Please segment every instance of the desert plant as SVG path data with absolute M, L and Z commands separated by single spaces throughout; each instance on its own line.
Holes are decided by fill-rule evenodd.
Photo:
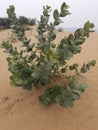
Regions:
M 24 16 L 20 16 L 18 19 L 21 24 L 28 25 L 32 26 L 36 24 L 36 20 L 31 18 L 28 18 Z
M 36 24 L 36 19 L 29 18 L 28 21 L 28 25 L 33 26 Z
M 10 28 L 10 20 L 7 18 L 0 18 L 0 26 L 3 26 L 5 28 L 3 29 Z
M 28 24 L 28 18 L 24 16 L 20 16 L 19 18 L 19 22 L 22 24 Z
M 65 17 L 71 13 L 68 10 L 68 5 L 64 2 L 61 6 L 61 8 L 59 12 L 57 9 L 53 11 L 53 18 L 54 18 L 53 22 L 49 22 L 50 17 L 51 7 L 47 5 L 43 7 L 43 13 L 40 18 L 39 24 L 37 28 L 37 36 L 35 36 L 38 42 L 36 43 L 31 43 L 31 39 L 28 39 L 25 34 L 25 31 L 24 26 L 21 25 L 17 17 L 16 18 L 15 10 L 14 6 L 10 6 L 7 12 L 11 23 L 11 27 L 14 33 L 22 43 L 22 47 L 21 51 L 18 51 L 18 48 L 13 46 L 9 41 L 3 41 L 2 46 L 0 46 L 6 50 L 4 51 L 10 54 L 7 59 L 9 68 L 8 67 L 9 71 L 13 74 L 10 76 L 11 84 L 11 85 L 18 86 L 22 86 L 24 89 L 31 90 L 33 85 L 37 88 L 41 87 L 42 85 L 46 85 L 46 91 L 40 97 L 39 95 L 39 100 L 45 105 L 49 105 L 50 103 L 55 102 L 64 107 L 72 107 L 73 105 L 73 101 L 76 100 L 80 99 L 80 94 L 84 91 L 88 84 L 84 83 L 80 83 L 80 85 L 77 80 L 77 76 L 80 76 L 82 72 L 83 73 L 87 72 L 91 67 L 95 65 L 96 61 L 94 60 L 90 61 L 86 64 L 85 62 L 82 67 L 81 66 L 79 70 L 79 66 L 77 63 L 73 63 L 75 64 L 68 66 L 68 62 L 73 56 L 73 55 L 77 54 L 81 52 L 81 44 L 83 44 L 94 26 L 94 24 L 88 21 L 85 23 L 83 28 L 80 28 L 76 30 L 74 34 L 70 34 L 67 38 L 66 36 L 61 40 L 59 44 L 57 44 L 53 41 L 55 40 L 57 35 L 56 36 L 57 30 L 56 32 L 55 28 L 62 23 L 62 17 Z M 60 83 L 59 84 L 55 83 L 51 86 L 47 87 L 47 83 L 49 85 L 49 83 L 53 82 L 53 78 L 61 80 L 62 76 L 64 77 L 64 84 Z M 68 76 L 67 74 L 67 70 L 73 71 L 73 69 L 76 73 L 72 76 Z

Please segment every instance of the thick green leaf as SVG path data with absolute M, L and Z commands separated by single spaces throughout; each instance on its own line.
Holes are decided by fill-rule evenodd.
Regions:
M 22 86 L 23 82 L 23 80 L 17 77 L 17 78 L 14 79 L 14 81 L 17 87 L 18 86 Z
M 86 64 L 84 63 L 81 68 L 82 69 L 80 69 L 82 73 L 86 73 L 87 71 Z
M 25 84 L 27 85 L 23 85 L 23 89 L 29 90 L 29 92 L 32 88 L 32 84 L 30 83 Z
M 58 20 L 59 16 L 59 13 L 57 9 L 56 9 L 53 14 L 54 19 L 57 20 Z
M 62 95 L 58 95 L 58 97 L 57 95 L 55 99 L 56 103 L 57 103 L 61 106 L 66 107 L 66 97 Z
M 69 7 L 64 1 L 63 4 L 61 6 L 61 11 L 62 11 L 69 8 Z
M 80 99 L 80 95 L 77 93 L 72 93 L 71 96 L 72 100 L 79 100 Z
M 65 10 L 60 13 L 60 17 L 64 17 L 71 14 L 70 13 L 70 12 L 66 10 Z
M 56 44 L 54 43 L 52 43 L 51 46 L 52 48 L 56 48 Z
M 88 20 L 84 25 L 84 30 L 88 30 L 90 26 L 90 22 Z
M 53 32 L 51 33 L 49 33 L 48 36 L 49 41 L 51 41 L 55 40 L 56 36 L 57 35 Z
M 96 62 L 96 60 L 93 60 L 89 63 L 93 66 L 95 66 Z
M 74 45 L 75 44 L 74 37 L 71 33 L 68 37 L 68 40 L 71 45 Z
M 72 97 L 66 97 L 66 107 L 72 107 L 73 106 L 73 102 L 71 98 Z
M 29 42 L 30 44 L 31 39 L 24 39 L 23 41 L 23 45 L 26 46 L 28 46 Z
M 95 27 L 93 23 L 90 23 L 90 28 L 94 28 Z
M 84 30 L 90 32 L 91 30 L 89 29 L 94 28 L 94 24 L 89 22 L 88 20 L 84 25 Z
M 73 45 L 72 47 L 71 45 L 71 50 L 73 54 L 76 54 L 81 52 L 81 46 Z
M 73 63 L 75 64 L 69 66 L 69 69 L 72 70 L 76 69 L 79 65 L 77 63 Z
M 59 25 L 61 22 L 61 20 L 59 19 L 57 20 L 55 20 L 54 23 L 55 26 Z
M 80 45 L 85 42 L 85 38 L 83 37 L 79 38 L 78 37 L 75 41 L 76 46 L 77 45 Z
M 61 54 L 59 53 L 54 53 L 53 56 L 54 59 L 59 59 L 61 56 Z
M 88 85 L 85 83 L 80 83 L 77 88 L 79 91 L 84 92 L 84 91 L 87 87 Z
M 76 87 L 77 89 L 78 84 L 77 80 L 74 78 L 73 78 L 69 81 L 69 85 L 71 89 L 75 90 Z
M 73 103 L 71 97 L 66 97 L 62 95 L 58 95 L 55 100 L 60 106 L 65 107 L 72 107 L 73 105 Z
M 68 93 L 72 93 L 72 90 L 70 86 L 68 84 L 65 88 L 65 89 Z
M 65 68 L 61 68 L 61 73 L 65 73 L 67 69 L 67 67 L 63 67 Z
M 65 60 L 70 60 L 71 57 L 73 57 L 73 55 L 71 51 L 70 50 L 68 51 L 66 53 L 66 50 L 64 56 Z
M 23 58 L 19 58 L 16 62 L 17 65 L 23 65 L 25 61 L 24 60 Z
M 50 102 L 50 98 L 47 98 L 42 95 L 40 96 L 39 97 L 40 102 L 42 102 L 44 106 L 48 106 L 49 105 L 51 101 Z

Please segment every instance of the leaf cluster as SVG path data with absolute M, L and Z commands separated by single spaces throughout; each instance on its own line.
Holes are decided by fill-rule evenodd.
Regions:
M 80 83 L 80 85 L 74 77 L 66 77 L 68 78 L 68 82 L 66 86 L 59 85 L 55 85 L 50 88 L 47 88 L 45 91 L 43 95 L 39 96 L 39 100 L 46 106 L 50 105 L 52 103 L 56 103 L 60 105 L 62 107 L 72 107 L 73 105 L 73 101 L 81 99 L 80 98 L 80 94 L 84 91 L 87 86 L 87 84 L 85 83 Z

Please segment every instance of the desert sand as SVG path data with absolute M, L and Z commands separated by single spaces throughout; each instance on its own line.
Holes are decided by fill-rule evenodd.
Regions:
M 0 130 L 98 130 L 98 33 L 95 32 L 90 34 L 90 36 L 82 46 L 82 50 L 81 54 L 79 54 L 73 57 L 73 58 L 69 63 L 77 62 L 81 65 L 82 63 L 87 62 L 92 59 L 95 59 L 97 62 L 96 66 L 90 70 L 87 74 L 84 75 L 84 78 L 78 80 L 84 81 L 82 82 L 87 82 L 89 87 L 86 90 L 81 96 L 80 100 L 74 102 L 74 106 L 71 108 L 63 108 L 57 105 L 58 104 L 53 104 L 48 107 L 43 106 L 40 102 L 39 103 L 38 96 L 42 91 L 41 89 L 37 91 L 34 87 L 31 91 L 24 90 L 20 87 L 12 87 L 10 84 L 10 78 L 9 80 L 10 73 L 8 70 L 8 66 L 6 60 L 7 55 L 5 54 L 1 48 L 0 49 Z M 0 31 L 0 43 L 4 40 L 9 38 L 9 36 L 10 30 L 2 30 L 4 31 Z M 31 35 L 36 34 L 36 29 L 34 28 L 33 27 L 32 31 L 27 31 L 27 35 L 32 38 L 32 41 L 35 41 L 35 38 Z M 59 43 L 60 39 L 64 37 L 64 36 L 69 34 L 65 32 L 59 32 L 57 37 L 56 42 Z M 16 42 L 12 43 L 16 46 L 20 44 Z

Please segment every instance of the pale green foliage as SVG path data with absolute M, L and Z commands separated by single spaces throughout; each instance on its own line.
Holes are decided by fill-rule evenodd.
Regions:
M 68 10 L 68 5 L 65 3 L 63 3 L 59 12 L 57 9 L 53 11 L 53 18 L 54 18 L 53 22 L 49 22 L 50 18 L 51 7 L 47 5 L 48 6 L 43 6 L 43 13 L 40 18 L 39 24 L 37 30 L 38 35 L 36 37 L 38 42 L 36 43 L 31 43 L 31 40 L 26 37 L 25 32 L 24 26 L 20 24 L 20 23 L 16 16 L 14 6 L 10 6 L 8 10 L 7 11 L 9 18 L 11 22 L 11 27 L 13 31 L 13 32 L 22 43 L 22 47 L 26 47 L 20 51 L 19 52 L 16 46 L 15 48 L 8 42 L 10 41 L 6 41 L 2 43 L 2 48 L 5 48 L 6 52 L 10 54 L 7 59 L 9 67 L 9 70 L 12 74 L 10 78 L 11 82 L 12 85 L 17 86 L 21 86 L 25 89 L 31 90 L 32 88 L 32 84 L 37 88 L 43 85 L 50 83 L 53 75 L 56 77 L 61 77 L 63 73 L 64 75 L 65 73 L 65 78 L 67 81 L 66 86 L 59 85 L 55 85 L 50 88 L 47 88 L 44 94 L 39 97 L 40 101 L 44 103 L 45 105 L 49 105 L 50 103 L 55 102 L 64 107 L 72 107 L 74 99 L 75 100 L 80 99 L 80 95 L 84 90 L 86 88 L 86 84 L 78 84 L 75 77 L 76 76 L 86 72 L 90 69 L 90 67 L 95 65 L 96 61 L 95 60 L 91 61 L 86 64 L 83 64 L 82 68 L 78 71 L 78 64 L 73 64 L 72 66 L 68 66 L 67 62 L 76 54 L 81 52 L 81 46 L 89 35 L 89 33 L 94 26 L 93 24 L 88 21 L 85 23 L 83 28 L 80 28 L 76 30 L 74 34 L 70 34 L 68 37 L 64 37 L 60 42 L 59 44 L 54 43 L 54 39 L 55 40 L 57 35 L 55 34 L 57 33 L 55 29 L 56 26 L 60 25 L 62 22 L 61 18 L 66 16 L 70 14 Z M 77 74 L 71 77 L 67 76 L 66 75 L 68 69 L 72 71 L 74 69 L 76 73 Z
M 47 88 L 43 95 L 39 96 L 39 100 L 46 106 L 47 106 L 53 102 L 58 104 L 63 107 L 72 107 L 73 105 L 73 101 L 75 100 L 79 100 L 80 98 L 80 94 L 84 91 L 87 86 L 87 85 L 88 84 L 84 83 L 79 84 L 76 79 L 72 77 L 68 77 L 68 79 L 69 83 L 65 86 L 62 87 L 62 85 L 55 85 L 51 87 L 53 88 Z

